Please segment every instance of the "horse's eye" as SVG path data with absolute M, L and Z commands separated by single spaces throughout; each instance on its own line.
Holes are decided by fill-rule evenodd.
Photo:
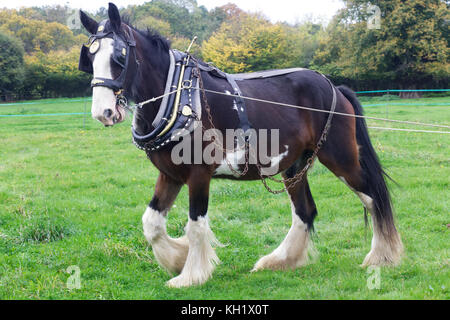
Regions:
M 98 40 L 94 40 L 90 45 L 89 47 L 89 51 L 91 54 L 95 54 L 98 50 L 100 48 L 100 44 Z

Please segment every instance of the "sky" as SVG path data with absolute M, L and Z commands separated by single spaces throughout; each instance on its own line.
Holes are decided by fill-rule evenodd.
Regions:
M 197 0 L 197 4 L 205 6 L 209 10 L 215 7 L 223 5 L 230 2 L 236 3 L 242 10 L 253 12 L 261 12 L 273 22 L 279 22 L 284 21 L 290 23 L 300 22 L 306 19 L 318 22 L 326 23 L 343 5 L 342 0 Z M 0 0 L 0 7 L 14 8 L 58 4 L 63 5 L 67 4 L 71 7 L 76 8 L 81 8 L 90 12 L 94 12 L 102 6 L 107 7 L 109 0 L 14 0 Z M 125 7 L 132 4 L 141 4 L 149 0 L 111 0 L 119 7 Z

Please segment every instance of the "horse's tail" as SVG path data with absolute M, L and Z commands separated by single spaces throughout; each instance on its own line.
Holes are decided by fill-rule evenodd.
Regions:
M 392 180 L 383 169 L 371 142 L 368 131 L 365 118 L 356 117 L 356 139 L 359 146 L 359 161 L 362 169 L 364 182 L 364 190 L 359 190 L 372 198 L 373 202 L 373 208 L 368 208 L 372 216 L 374 227 L 374 232 L 375 238 L 382 238 L 391 249 L 392 251 L 389 256 L 384 255 L 384 260 L 393 260 L 383 262 L 388 263 L 396 263 L 400 256 L 402 250 L 402 246 L 400 238 L 394 224 L 392 204 L 390 195 L 385 178 Z M 338 89 L 349 101 L 352 105 L 356 115 L 363 115 L 363 109 L 354 92 L 345 86 L 339 86 Z M 369 257 L 370 253 L 363 264 L 385 264 L 381 261 L 378 263 L 371 263 L 375 261 L 367 261 Z M 372 244 L 372 250 L 374 250 L 374 244 Z

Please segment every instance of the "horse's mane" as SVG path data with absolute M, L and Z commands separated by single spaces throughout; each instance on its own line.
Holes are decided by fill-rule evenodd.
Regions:
M 144 30 L 139 29 L 131 24 L 129 16 L 122 17 L 122 22 L 128 25 L 133 30 L 139 34 L 145 40 L 140 44 L 142 47 L 142 53 L 152 62 L 157 66 L 163 66 L 164 53 L 167 53 L 167 66 L 169 63 L 168 58 L 169 60 L 170 41 L 164 37 L 155 30 L 148 27 Z M 131 89 L 133 100 L 138 101 L 145 100 L 146 97 L 139 94 L 138 85 L 146 82 L 144 78 L 148 77 L 149 75 L 144 74 L 139 70 L 135 79 L 131 85 Z M 138 108 L 134 114 L 135 121 L 140 121 L 142 129 L 142 133 L 148 132 L 152 127 L 151 123 L 148 120 L 142 109 Z M 147 108 L 147 110 L 151 110 L 151 108 Z
M 163 36 L 157 31 L 149 27 L 146 28 L 146 30 L 142 30 L 137 28 L 137 27 L 132 25 L 130 21 L 130 17 L 126 16 L 124 16 L 123 18 L 122 16 L 122 21 L 129 26 L 135 31 L 137 32 L 154 45 L 164 51 L 169 51 L 171 46 L 170 41 Z

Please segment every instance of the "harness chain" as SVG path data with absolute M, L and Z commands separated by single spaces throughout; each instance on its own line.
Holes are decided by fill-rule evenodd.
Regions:
M 313 164 L 317 156 L 317 154 L 320 150 L 325 142 L 327 138 L 331 124 L 333 114 L 334 113 L 330 113 L 322 133 L 312 154 L 310 158 L 308 158 L 307 162 L 304 168 L 293 177 L 284 179 L 281 181 L 272 177 L 270 177 L 271 180 L 279 182 L 283 182 L 286 184 L 293 182 L 286 189 L 290 189 L 300 182 L 307 171 Z M 330 110 L 333 112 L 336 107 L 336 92 L 334 86 L 332 86 L 333 92 L 333 96 L 332 105 Z M 284 190 L 279 190 L 275 193 L 280 193 Z
M 282 180 L 277 179 L 272 176 L 268 176 L 264 177 L 261 172 L 263 167 L 257 162 L 256 163 L 257 170 L 263 184 L 268 191 L 273 194 L 280 194 L 291 189 L 301 181 L 302 181 L 303 177 L 314 162 L 320 149 L 321 149 L 327 138 L 336 106 L 336 92 L 334 87 L 328 78 L 324 77 L 330 84 L 333 90 L 333 100 L 328 118 L 321 135 L 312 154 L 308 159 L 306 164 L 303 169 L 291 178 L 287 178 Z M 206 111 L 207 111 L 208 120 L 212 128 L 216 129 L 213 122 L 210 107 L 206 97 L 206 94 L 197 59 L 196 64 L 197 75 L 199 80 L 199 85 L 202 92 L 202 96 Z M 249 167 L 248 156 L 249 152 L 248 143 L 248 139 L 245 143 L 245 165 L 244 170 L 240 172 L 234 169 L 225 155 L 225 159 L 228 166 L 233 173 L 239 176 L 244 176 L 247 172 Z M 273 181 L 286 184 L 284 189 L 274 190 L 269 187 L 266 181 L 267 178 Z M 212 142 L 217 146 L 222 149 L 222 151 L 226 153 L 228 151 L 234 152 L 234 150 L 228 150 L 221 144 L 219 145 L 213 136 Z M 202 130 L 206 129 L 201 121 Z

